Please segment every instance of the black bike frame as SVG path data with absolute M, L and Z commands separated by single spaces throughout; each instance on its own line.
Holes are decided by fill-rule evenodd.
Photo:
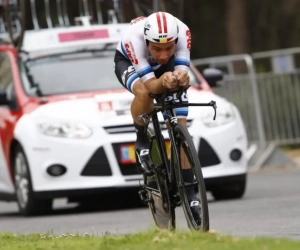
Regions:
M 155 133 L 156 141 L 158 145 L 159 151 L 160 152 L 163 163 L 166 167 L 168 163 L 168 161 L 167 154 L 165 148 L 164 141 L 163 141 L 158 138 L 162 138 L 162 134 L 160 128 L 160 122 L 159 124 L 157 113 L 156 113 L 152 115 L 152 121 Z
M 162 159 L 164 165 L 168 166 L 169 164 L 166 151 L 165 148 L 165 142 L 158 138 L 162 138 L 162 135 L 160 127 L 160 123 L 159 123 L 157 114 L 164 111 L 166 112 L 170 127 L 169 130 L 169 134 L 171 146 L 176 145 L 176 142 L 174 136 L 174 129 L 178 122 L 177 117 L 173 109 L 175 108 L 193 106 L 211 106 L 213 107 L 215 112 L 213 120 L 214 119 L 215 121 L 216 113 L 216 105 L 215 101 L 212 101 L 208 103 L 174 103 L 174 100 L 172 104 L 168 103 L 167 105 L 159 103 L 156 103 L 152 106 L 154 106 L 154 110 L 152 112 L 139 116 L 139 118 L 143 120 L 145 122 L 150 117 L 152 117 L 152 121 L 159 149 Z M 171 163 L 171 165 L 169 168 L 167 167 L 167 171 L 170 170 L 170 174 L 169 172 L 167 173 L 169 178 L 168 179 L 169 183 L 172 183 L 172 174 L 174 170 Z M 171 159 L 172 161 L 172 157 L 171 155 Z

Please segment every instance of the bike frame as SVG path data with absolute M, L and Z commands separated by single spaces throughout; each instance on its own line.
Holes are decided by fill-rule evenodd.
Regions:
M 164 141 L 157 139 L 162 137 L 161 128 L 160 130 L 160 125 L 157 114 L 160 112 L 166 112 L 170 127 L 168 129 L 170 139 L 171 147 L 176 147 L 176 140 L 174 137 L 174 129 L 178 123 L 177 117 L 173 109 L 181 107 L 196 106 L 213 106 L 215 113 L 213 118 L 215 121 L 216 113 L 216 104 L 214 100 L 208 103 L 183 103 L 177 98 L 177 100 L 170 101 L 166 103 L 164 101 L 160 103 L 154 103 L 154 109 L 152 112 L 139 116 L 140 119 L 144 121 L 144 124 L 151 116 L 154 129 L 155 135 L 158 146 L 159 152 L 161 156 L 163 165 L 166 166 L 167 174 L 168 178 L 168 182 L 173 188 L 173 183 L 174 177 L 173 179 L 174 168 L 172 162 L 172 156 L 171 154 L 170 166 L 169 164 L 165 148 Z M 176 95 L 181 97 L 182 91 Z M 156 168 L 153 169 L 156 171 Z M 164 100 L 164 96 L 162 99 Z M 156 95 L 151 95 L 154 96 Z

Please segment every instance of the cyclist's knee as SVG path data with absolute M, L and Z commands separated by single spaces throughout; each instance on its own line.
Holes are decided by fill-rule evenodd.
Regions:
M 149 97 L 149 92 L 142 81 L 141 80 L 137 80 L 139 81 L 136 81 L 133 87 L 133 93 L 137 99 L 141 100 L 143 102 L 147 102 L 152 103 L 153 101 L 153 99 Z

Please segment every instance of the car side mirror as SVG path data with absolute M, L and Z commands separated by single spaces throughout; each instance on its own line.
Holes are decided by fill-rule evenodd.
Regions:
M 7 95 L 5 90 L 4 89 L 0 89 L 0 105 L 9 105 L 10 102 L 9 101 L 7 98 Z
M 203 70 L 203 76 L 211 87 L 216 87 L 218 86 L 217 82 L 222 80 L 223 78 L 223 74 L 221 70 L 214 68 L 207 68 Z

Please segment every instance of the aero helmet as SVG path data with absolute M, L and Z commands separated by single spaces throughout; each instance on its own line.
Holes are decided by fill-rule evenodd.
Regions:
M 147 18 L 144 25 L 144 37 L 147 42 L 147 40 L 149 41 L 157 43 L 165 43 L 173 41 L 177 39 L 178 37 L 178 27 L 177 22 L 175 17 L 170 14 L 166 12 L 156 12 L 147 17 Z

